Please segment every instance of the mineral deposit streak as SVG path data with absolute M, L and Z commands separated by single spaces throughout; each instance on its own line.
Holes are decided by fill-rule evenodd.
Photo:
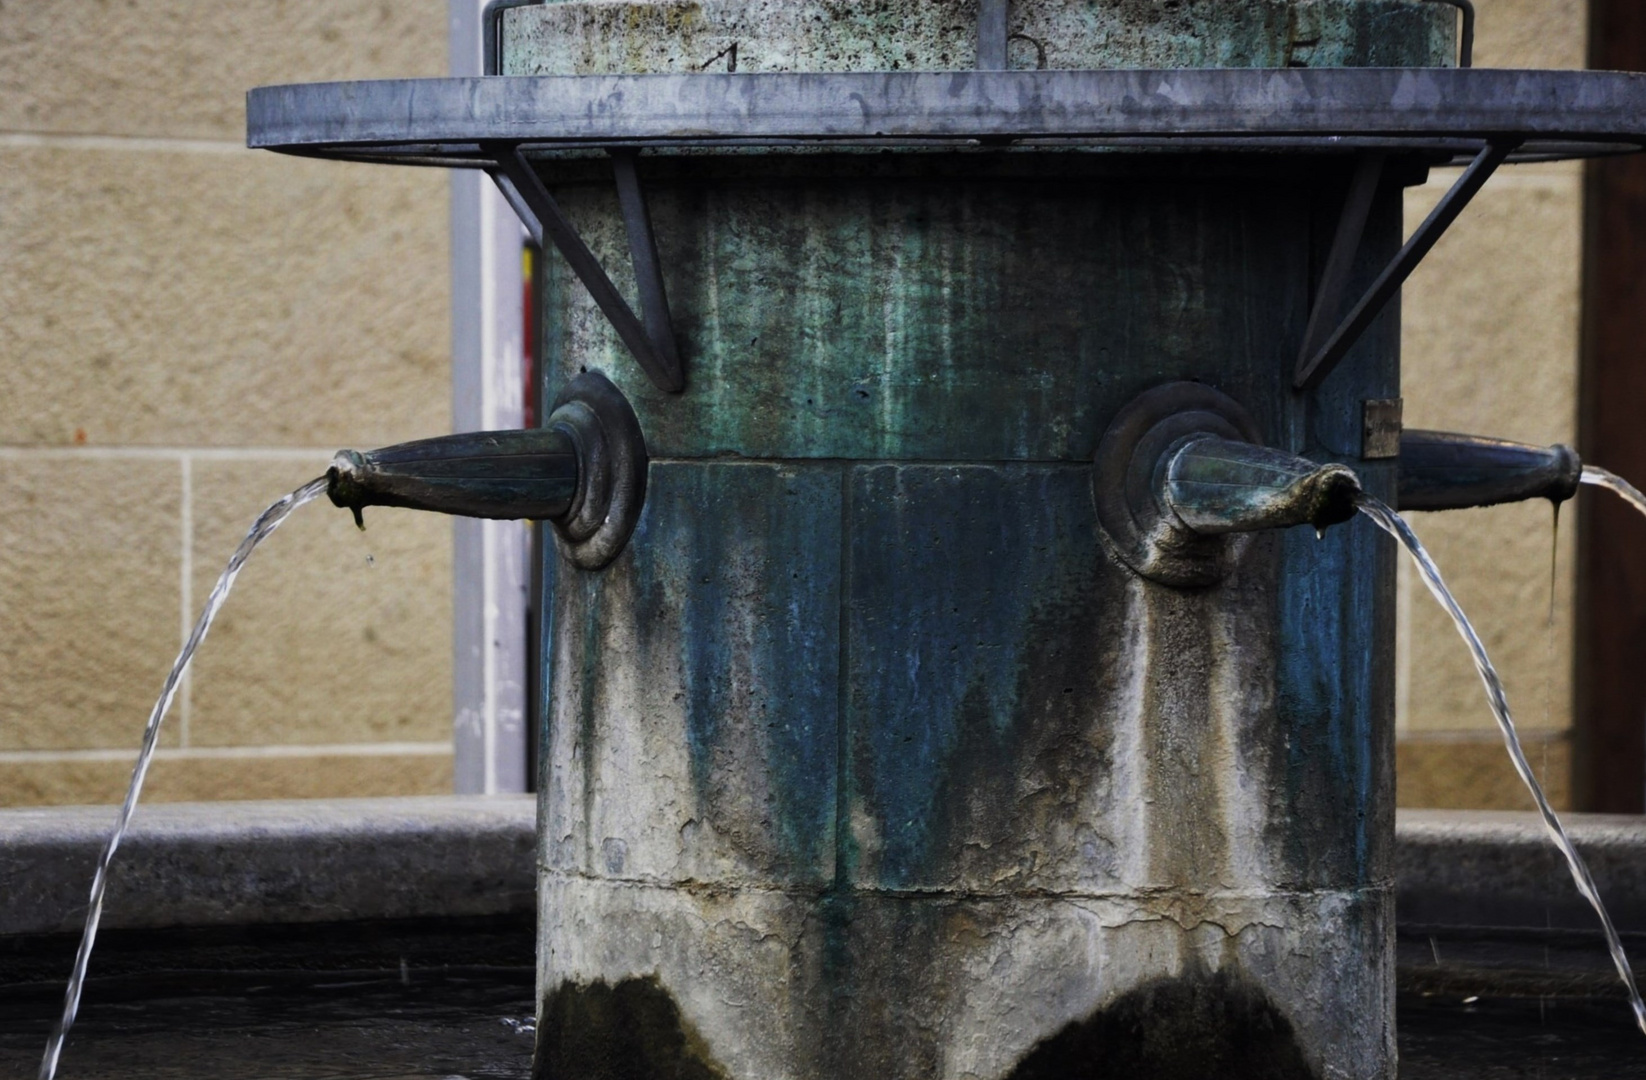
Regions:
M 1548 801 L 1523 752 L 1501 680 L 1473 626 L 1445 584 L 1436 564 L 1403 518 L 1375 497 L 1361 495 L 1358 509 L 1402 544 L 1410 555 L 1427 587 L 1451 618 L 1468 647 L 1514 767 L 1531 794 L 1546 829 L 1564 857 L 1577 888 L 1598 914 L 1613 962 L 1626 987 L 1638 1026 L 1646 1034 L 1646 1010 L 1618 935 L 1586 865 Z M 1606 480 L 1590 480 L 1590 472 L 1605 472 L 1585 467 L 1583 481 L 1613 486 Z M 1606 476 L 1625 487 L 1629 486 L 1608 472 Z M 1640 500 L 1640 493 L 1629 487 L 1633 493 L 1632 500 Z M 1646 509 L 1646 499 L 1639 502 Z
M 256 520 L 213 587 L 204 608 L 170 670 L 146 724 L 140 750 L 116 823 L 96 865 L 83 932 L 65 994 L 64 1010 L 49 1039 L 38 1073 L 39 1080 L 53 1080 L 66 1037 L 75 1020 L 103 905 L 109 868 L 132 818 L 148 770 L 156 750 L 161 723 L 172 702 L 182 677 L 227 597 L 237 577 L 254 550 L 298 508 L 325 492 L 328 479 L 321 477 L 307 483 L 269 506 Z

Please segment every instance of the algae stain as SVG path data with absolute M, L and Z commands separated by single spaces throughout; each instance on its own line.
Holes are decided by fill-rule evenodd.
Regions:
M 1257 988 L 1220 970 L 1216 975 L 1166 979 L 1144 984 L 1084 1020 L 1072 1023 L 1034 1047 L 1005 1080 L 1278 1080 L 1317 1080 L 1295 1040 L 1290 1023 Z
M 600 980 L 587 984 L 564 982 L 544 999 L 538 1030 L 533 1080 L 726 1080 L 726 1072 L 713 1060 L 703 1039 L 683 1018 L 675 1001 L 654 976 L 623 979 L 612 985 Z

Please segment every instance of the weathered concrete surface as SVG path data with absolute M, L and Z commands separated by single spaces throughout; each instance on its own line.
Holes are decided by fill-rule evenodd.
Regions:
M 515 913 L 532 910 L 534 810 L 530 796 L 314 800 L 148 806 L 140 808 L 113 866 L 102 925 L 108 929 L 218 926 Z M 0 935 L 73 932 L 82 925 L 93 868 L 116 815 L 113 806 L 0 810 Z
M 896 0 L 880 3 L 828 0 L 677 0 L 659 3 L 593 0 L 517 8 L 505 14 L 504 71 L 510 74 L 648 73 L 719 68 L 727 63 L 725 50 L 735 43 L 737 71 L 945 70 L 975 67 L 977 0 Z M 1455 12 L 1412 0 L 1194 0 L 1166 5 L 1153 0 L 1109 0 L 1100 4 L 1073 0 L 1020 1 L 1010 8 L 1008 60 L 1011 67 L 1067 69 L 1127 67 L 1283 67 L 1404 66 L 1421 56 L 1428 65 L 1449 66 L 1454 57 Z
M 684 396 L 651 394 L 573 282 L 551 264 L 547 352 L 552 379 L 599 367 L 631 393 L 655 451 L 647 503 L 630 547 L 600 575 L 557 568 L 540 892 L 544 1015 L 574 1016 L 577 988 L 655 985 L 728 1077 L 999 1076 L 1072 1023 L 1089 1029 L 1134 993 L 1214 993 L 1278 1015 L 1296 1052 L 1318 1076 L 1383 1077 L 1392 1068 L 1392 551 L 1370 527 L 1259 537 L 1233 575 L 1216 588 L 1185 594 L 1141 581 L 1104 556 L 1095 531 L 1089 456 L 1110 416 L 1143 387 L 1180 376 L 1208 380 L 1246 403 L 1271 443 L 1354 463 L 1372 491 L 1387 491 L 1388 467 L 1356 461 L 1360 399 L 1394 395 L 1394 321 L 1386 319 L 1311 401 L 1291 397 L 1288 376 L 1305 315 L 1311 253 L 1338 185 L 1323 174 L 1286 201 L 1238 167 L 1216 179 L 1057 162 L 1039 177 L 929 160 L 906 175 L 823 160 L 772 178 L 739 163 L 654 169 L 650 188 L 689 375 Z M 561 186 L 607 266 L 621 265 L 620 235 L 599 217 L 594 186 Z M 1397 241 L 1397 200 L 1379 205 L 1361 279 Z
M 858 895 L 820 906 L 784 893 L 747 889 L 685 891 L 665 886 L 553 876 L 540 897 L 540 937 L 549 953 L 541 961 L 558 977 L 548 987 L 654 977 L 667 989 L 717 1065 L 732 1077 L 849 1076 L 1002 1077 L 1042 1042 L 1172 970 L 1210 981 L 1216 971 L 1264 991 L 1295 978 L 1298 922 L 1319 934 L 1312 977 L 1281 1008 L 1308 1059 L 1318 1060 L 1318 1038 L 1330 1039 L 1343 1056 L 1325 1075 L 1356 1075 L 1350 1054 L 1376 1052 L 1385 1027 L 1375 1016 L 1346 1010 L 1338 977 L 1343 967 L 1373 957 L 1378 981 L 1393 985 L 1392 957 L 1380 940 L 1392 929 L 1379 901 L 1343 894 L 1208 897 L 1203 920 L 1185 927 L 1139 896 L 1009 897 Z
M 1289 378 L 1347 177 L 1342 162 L 1050 153 L 659 155 L 640 159 L 688 383 L 682 395 L 655 393 L 560 260 L 547 259 L 544 349 L 549 392 L 582 368 L 604 371 L 632 398 L 653 454 L 648 500 L 630 547 L 599 575 L 551 564 L 539 931 L 541 1076 L 561 1076 L 579 1060 L 677 1060 L 690 1075 L 806 1079 L 1024 1076 L 1134 1017 L 1159 1046 L 1202 1019 L 1210 1041 L 1195 1076 L 1230 1068 L 1217 1040 L 1246 1029 L 1268 1031 L 1276 1075 L 1380 1079 L 1393 1076 L 1393 548 L 1368 525 L 1258 537 L 1221 585 L 1186 593 L 1141 581 L 1102 552 L 1091 498 L 1092 455 L 1109 420 L 1140 391 L 1174 378 L 1210 382 L 1250 410 L 1268 445 L 1354 465 L 1371 492 L 1389 492 L 1388 464 L 1358 461 L 1362 400 L 1397 396 L 1398 312 L 1392 309 L 1316 393 L 1293 394 Z M 716 55 L 732 22 L 755 27 L 737 68 L 969 67 L 974 9 L 962 5 L 590 4 L 510 10 L 505 71 L 680 70 Z M 1295 48 L 1294 24 L 1262 17 L 1382 14 L 1403 51 L 1380 62 L 1442 63 L 1433 36 L 1401 37 L 1397 25 L 1448 26 L 1455 15 L 1425 5 L 1186 4 L 1130 41 L 1067 31 L 1058 64 L 1214 62 L 1172 34 Z M 545 160 L 543 176 L 619 286 L 632 294 L 626 244 L 604 165 Z M 1392 184 L 1378 198 L 1354 278 L 1363 286 L 1399 244 L 1400 202 Z M 1078 6 L 1024 1 L 1014 17 L 1071 26 Z M 1133 18 L 1145 5 L 1078 5 L 1081 18 Z

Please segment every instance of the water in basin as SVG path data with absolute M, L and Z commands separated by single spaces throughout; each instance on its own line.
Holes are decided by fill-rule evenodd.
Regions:
M 145 986 L 105 986 L 94 980 L 59 1074 L 69 1080 L 527 1080 L 531 1074 L 533 990 L 530 966 L 467 971 L 390 970 L 369 974 L 251 972 L 142 981 Z M 1646 1075 L 1639 1038 L 1617 998 L 1475 998 L 1406 993 L 1398 1001 L 1401 1080 L 1612 1080 Z M 0 990 L 0 1078 L 28 1077 L 38 1062 L 40 1033 L 59 1004 L 54 992 L 10 997 Z

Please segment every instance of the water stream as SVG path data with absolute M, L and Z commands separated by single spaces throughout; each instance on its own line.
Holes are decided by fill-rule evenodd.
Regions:
M 238 575 L 254 550 L 284 522 L 293 511 L 324 493 L 328 482 L 323 476 L 304 485 L 272 504 L 259 516 L 230 559 L 210 593 L 203 610 L 164 681 L 159 697 L 148 717 L 138 757 L 114 827 L 96 865 L 82 937 L 65 994 L 63 1011 L 51 1034 L 38 1073 L 39 1080 L 53 1080 L 64 1041 L 75 1019 L 102 910 L 109 868 L 131 820 L 157 746 L 161 722 L 175 696 L 182 677 L 226 599 Z
M 1621 477 L 1610 471 L 1593 465 L 1584 465 L 1581 472 L 1581 483 L 1605 488 L 1620 496 L 1642 514 L 1646 516 L 1646 495 Z
M 1637 1026 L 1646 1034 L 1646 1009 L 1618 935 L 1585 862 L 1575 848 L 1531 768 L 1522 749 L 1501 680 L 1475 630 L 1446 585 L 1435 563 L 1404 519 L 1379 500 L 1363 494 L 1358 509 L 1405 547 L 1429 590 L 1448 613 L 1468 647 L 1514 767 L 1533 798 L 1546 829 L 1564 857 L 1577 888 L 1597 913 L 1605 934 L 1611 958 L 1628 991 Z M 1604 474 L 1629 490 L 1646 511 L 1646 499 L 1624 482 L 1608 473 Z M 1583 475 L 1586 482 L 1611 484 L 1604 481 L 1589 481 L 1590 468 L 1586 467 Z

